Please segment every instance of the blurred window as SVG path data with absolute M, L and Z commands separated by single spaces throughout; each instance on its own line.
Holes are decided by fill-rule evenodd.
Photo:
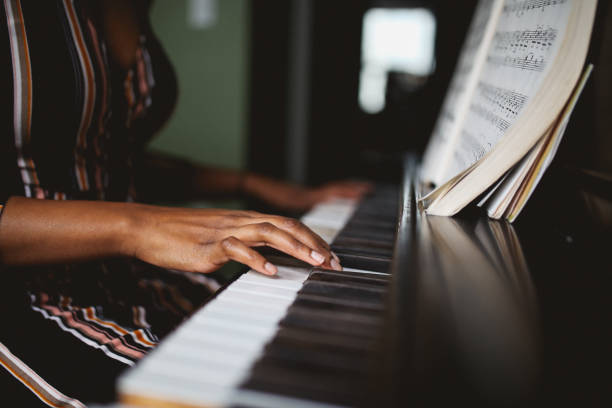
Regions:
M 362 54 L 362 61 L 359 85 L 359 104 L 362 110 L 369 113 L 376 113 L 384 110 L 388 72 L 404 73 L 422 83 L 422 79 L 432 73 L 435 65 L 434 50 L 436 23 L 434 15 L 430 10 L 423 8 L 372 8 L 366 12 L 363 19 Z

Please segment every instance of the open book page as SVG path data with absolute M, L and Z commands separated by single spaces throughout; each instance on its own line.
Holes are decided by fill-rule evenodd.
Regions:
M 501 218 L 510 205 L 513 199 L 518 193 L 521 188 L 522 184 L 529 176 L 530 172 L 533 168 L 551 136 L 553 132 L 550 130 L 510 172 L 503 180 L 503 182 L 497 187 L 495 191 L 485 203 L 479 203 L 479 207 L 485 204 L 489 217 L 497 219 Z
M 446 171 L 446 165 L 449 161 L 455 141 L 467 112 L 469 105 L 469 101 L 477 84 L 479 75 L 485 62 L 487 49 L 495 31 L 495 27 L 503 4 L 503 0 L 480 0 L 477 7 L 461 51 L 460 56 L 429 144 L 425 153 L 421 173 L 422 181 L 427 183 L 440 184 L 440 178 Z
M 482 200 L 478 205 L 486 207 L 489 216 L 496 219 L 506 216 L 510 221 L 514 220 L 539 182 L 543 174 L 552 161 L 562 138 L 570 116 L 592 70 L 593 66 L 589 64 L 556 124 L 550 130 L 512 170 L 503 178 L 503 182 L 495 187 L 495 191 L 487 195 L 486 199 Z
M 513 198 L 511 206 L 504 211 L 504 216 L 512 223 L 523 209 L 527 201 L 537 186 L 546 170 L 550 165 L 557 151 L 566 129 L 571 115 L 593 69 L 593 65 L 589 64 L 585 70 L 576 88 L 563 112 L 557 125 L 550 135 L 546 140 L 545 146 L 543 146 L 541 154 L 538 156 L 538 160 L 534 163 L 527 179 L 522 181 L 521 188 L 518 195 Z
M 448 168 L 442 177 L 443 182 L 464 170 L 484 156 L 506 132 L 519 116 L 533 95 L 537 94 L 543 80 L 550 69 L 564 37 L 571 6 L 571 0 L 543 1 L 527 1 L 507 0 L 504 4 L 490 48 L 463 126 Z
M 448 171 L 444 178 L 450 180 L 422 199 L 421 205 L 425 206 L 429 214 L 444 215 L 454 214 L 490 187 L 513 166 L 521 160 L 555 122 L 570 96 L 583 68 L 595 14 L 596 0 L 574 0 L 528 1 L 506 0 L 475 92 Z

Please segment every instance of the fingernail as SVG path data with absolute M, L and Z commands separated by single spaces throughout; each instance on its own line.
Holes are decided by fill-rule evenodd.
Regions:
M 339 262 L 335 259 L 332 259 L 330 263 L 331 267 L 335 270 L 338 271 L 342 271 L 342 267 Z
M 331 252 L 331 254 L 334 259 L 339 265 L 340 261 L 340 260 L 338 256 L 333 252 Z
M 268 262 L 267 261 L 264 265 L 265 270 L 271 275 L 273 275 L 277 273 L 277 268 L 272 264 Z
M 314 250 L 312 250 L 310 255 L 312 259 L 313 259 L 318 263 L 323 263 L 325 260 L 324 256 Z

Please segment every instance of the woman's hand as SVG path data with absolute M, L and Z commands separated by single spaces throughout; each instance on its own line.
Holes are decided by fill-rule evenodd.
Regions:
M 354 181 L 338 181 L 325 184 L 320 187 L 307 190 L 308 199 L 314 204 L 335 198 L 358 199 L 372 190 L 373 187 L 371 183 Z
M 367 182 L 347 181 L 342 181 L 332 182 L 316 188 L 310 188 L 281 181 L 268 178 L 263 176 L 248 174 L 244 181 L 244 186 L 245 192 L 258 197 L 275 206 L 284 209 L 301 211 L 306 210 L 318 203 L 335 198 L 358 199 L 372 190 L 372 184 Z
M 242 193 L 258 198 L 279 209 L 303 211 L 320 202 L 335 198 L 359 199 L 373 188 L 370 182 L 340 181 L 329 183 L 317 188 L 310 188 L 260 175 L 236 170 L 196 165 L 163 154 L 148 152 L 138 163 L 136 177 L 136 185 L 141 196 L 153 201 L 166 200 L 170 198 L 181 200 L 190 200 L 214 197 L 215 195 L 228 196 Z
M 129 247 L 130 254 L 142 260 L 165 268 L 204 273 L 214 271 L 230 260 L 238 261 L 261 273 L 271 275 L 276 273 L 277 269 L 252 247 L 267 246 L 277 249 L 312 265 L 341 270 L 338 258 L 331 251 L 327 243 L 298 220 L 246 211 L 178 209 L 148 206 L 142 206 L 135 216 L 137 222 L 134 229 L 136 235 Z
M 93 201 L 65 201 L 43 200 L 14 197 L 8 201 L 0 221 L 0 263 L 7 265 L 27 265 L 74 262 L 107 257 L 131 256 L 164 268 L 206 273 L 215 270 L 231 259 L 241 262 L 262 273 L 276 274 L 276 268 L 252 248 L 259 246 L 270 246 L 313 265 L 341 270 L 338 258 L 333 254 L 325 241 L 297 220 L 276 216 L 244 211 L 183 209 L 136 204 Z

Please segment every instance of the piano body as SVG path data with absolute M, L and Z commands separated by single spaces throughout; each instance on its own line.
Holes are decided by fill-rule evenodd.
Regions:
M 331 243 L 345 270 L 341 272 L 318 270 L 277 254 L 269 256 L 279 267 L 279 275 L 271 279 L 249 270 L 236 279 L 163 340 L 155 350 L 119 378 L 117 389 L 121 403 L 131 407 L 298 407 L 511 406 L 612 406 L 610 374 L 612 351 L 612 287 L 610 283 L 612 230 L 596 216 L 587 194 L 610 204 L 612 187 L 609 180 L 596 179 L 558 164 L 552 166 L 515 224 L 490 220 L 483 211 L 472 207 L 451 218 L 427 216 L 417 207 L 419 160 L 410 154 L 404 161 L 402 181 L 396 186 L 382 186 L 360 203 L 340 202 L 318 205 L 301 220 Z M 308 149 L 316 152 L 317 170 L 329 177 L 330 165 L 338 162 L 338 153 L 357 147 L 345 126 L 349 119 L 350 102 L 351 93 L 334 91 L 334 99 L 324 92 L 313 92 L 311 129 L 314 139 Z M 348 87 L 349 67 L 357 78 L 356 58 L 337 58 L 337 52 L 351 50 L 337 31 L 336 5 L 320 2 L 335 18 L 324 15 L 320 25 L 329 20 L 329 37 L 317 52 L 333 56 L 337 64 L 314 63 L 314 78 L 335 90 L 339 82 Z M 609 106 L 609 92 L 604 104 L 592 102 L 596 87 L 604 89 L 610 76 L 603 69 L 598 83 L 585 90 L 587 103 L 578 106 L 564 143 L 579 153 L 604 145 L 594 139 L 593 107 Z M 253 121 L 253 145 L 278 146 L 283 143 L 270 138 L 280 125 L 277 114 L 285 107 L 283 97 L 277 105 L 254 102 L 260 120 Z M 256 60 L 254 95 L 269 95 L 269 84 L 283 77 L 266 65 L 272 57 L 275 67 L 282 66 L 280 55 L 261 52 Z M 257 22 L 266 39 L 285 40 L 267 27 L 277 24 L 277 3 L 261 2 Z M 460 43 L 461 36 L 452 29 L 458 13 L 471 17 L 463 6 L 441 14 L 441 34 Z M 251 161 L 262 166 L 284 160 L 277 150 L 260 149 Z M 589 60 L 605 47 L 606 41 L 599 39 Z M 431 103 L 418 103 L 429 112 Z M 382 133 L 375 127 L 371 139 Z M 350 12 L 361 17 L 358 6 Z M 339 160 L 352 171 L 350 162 Z M 446 84 L 438 79 L 430 85 Z
M 411 155 L 406 160 L 403 181 L 399 188 L 384 186 L 360 203 L 338 202 L 317 206 L 302 221 L 328 240 L 346 268 L 341 272 L 319 270 L 277 255 L 271 258 L 279 267 L 278 277 L 269 278 L 250 271 L 237 278 L 166 338 L 157 349 L 118 379 L 119 400 L 129 406 L 164 407 L 168 406 L 193 407 L 225 406 L 248 407 L 419 406 L 437 406 L 468 403 L 474 406 L 610 406 L 610 286 L 610 231 L 592 224 L 565 188 L 564 203 L 546 217 L 538 209 L 538 199 L 515 225 L 491 220 L 475 209 L 452 218 L 427 216 L 416 206 L 418 161 Z M 544 202 L 561 192 L 544 190 Z M 550 178 L 547 184 L 554 191 L 555 181 Z

